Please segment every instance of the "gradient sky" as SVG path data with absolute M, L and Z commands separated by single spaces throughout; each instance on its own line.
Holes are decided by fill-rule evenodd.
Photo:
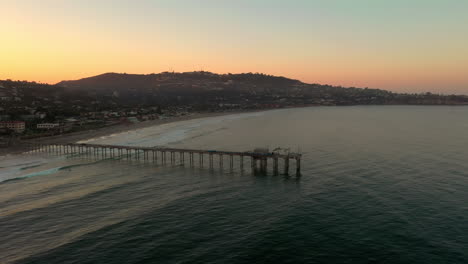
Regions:
M 203 70 L 221 73 L 260 72 L 299 79 L 305 82 L 350 86 L 380 88 L 403 92 L 468 93 L 468 0 L 462 0 L 225 0 L 28 0 L 0 0 L 0 79 L 28 80 L 55 83 L 61 80 L 76 79 L 109 72 L 146 73 L 166 71 L 184 71 Z

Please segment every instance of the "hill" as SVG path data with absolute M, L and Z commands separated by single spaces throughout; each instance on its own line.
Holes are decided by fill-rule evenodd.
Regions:
M 266 109 L 303 106 L 370 105 L 410 104 L 415 105 L 468 105 L 468 96 L 426 94 L 400 94 L 378 89 L 346 88 L 327 85 L 309 84 L 283 77 L 249 73 L 239 74 L 216 74 L 208 72 L 197 72 L 175 73 L 164 72 L 150 75 L 109 73 L 73 81 L 63 81 L 55 85 L 22 81 L 0 80 L 0 121 L 25 121 L 28 136 L 44 132 L 37 129 L 36 124 L 47 122 L 59 123 L 68 129 L 79 130 L 88 129 L 133 120 L 146 120 L 185 115 L 191 112 L 203 111 L 216 112 L 250 109 Z
M 378 89 L 358 88 L 352 87 L 348 88 L 316 84 L 307 84 L 293 79 L 256 73 L 230 74 L 218 74 L 202 71 L 180 73 L 166 72 L 149 75 L 109 73 L 73 81 L 62 81 L 56 85 L 64 87 L 71 92 L 83 92 L 93 97 L 111 97 L 120 103 L 158 104 L 165 105 L 185 104 L 196 105 L 218 105 L 223 104 L 238 105 L 245 108 L 270 105 L 281 106 L 316 105 L 352 105 L 387 104 L 468 104 L 467 96 L 447 96 L 431 94 L 400 94 Z
M 148 112 L 155 111 L 183 112 L 198 111 L 222 111 L 236 109 L 265 109 L 300 106 L 323 105 L 388 105 L 392 104 L 437 105 L 468 105 L 468 96 L 426 94 L 400 94 L 378 89 L 347 88 L 315 84 L 308 84 L 292 79 L 282 77 L 251 73 L 237 74 L 217 74 L 209 72 L 196 72 L 176 73 L 165 72 L 157 74 L 129 74 L 109 73 L 73 81 L 63 81 L 55 85 L 31 82 L 6 80 L 0 81 L 0 118 L 4 120 L 13 119 L 22 119 L 45 112 L 52 122 L 56 117 L 81 116 L 104 111 Z

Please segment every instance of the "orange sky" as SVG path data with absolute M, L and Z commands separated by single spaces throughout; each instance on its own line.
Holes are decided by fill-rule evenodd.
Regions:
M 147 1 L 103 0 L 98 2 L 89 0 L 73 1 L 6 1 L 0 0 L 0 8 L 3 12 L 0 18 L 0 79 L 30 80 L 53 83 L 63 80 L 87 77 L 107 72 L 154 73 L 170 70 L 179 71 L 205 70 L 220 73 L 260 72 L 300 79 L 305 82 L 348 86 L 371 87 L 408 92 L 468 93 L 468 1 L 421 1 L 411 4 L 396 0 L 390 5 L 373 1 L 338 1 L 266 1 L 262 0 L 230 2 L 206 0 L 201 2 L 187 0 L 161 1 Z

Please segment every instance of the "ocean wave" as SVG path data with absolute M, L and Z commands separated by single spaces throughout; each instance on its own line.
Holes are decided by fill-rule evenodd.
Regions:
M 37 163 L 37 161 L 33 161 L 31 162 L 16 164 L 14 164 L 14 163 L 10 165 L 4 166 L 0 166 L 1 169 L 7 168 L 18 167 L 30 165 L 36 163 Z
M 234 114 L 221 116 L 200 118 L 157 125 L 113 134 L 80 141 L 77 143 L 90 143 L 113 144 L 117 144 L 129 146 L 137 145 L 152 146 L 162 146 L 176 143 L 187 140 L 187 138 L 191 138 L 190 134 L 201 128 L 210 127 L 214 125 L 241 119 L 261 116 L 265 114 L 265 112 L 257 112 L 253 113 L 248 113 Z M 204 134 L 212 132 L 210 131 L 203 131 Z M 219 128 L 214 127 L 214 130 L 218 130 Z
M 57 168 L 53 168 L 36 172 L 13 178 L 4 180 L 2 183 L 19 180 L 25 179 L 33 177 L 40 176 L 48 175 L 56 173 L 62 168 L 60 167 L 55 167 Z
M 41 164 L 37 164 L 29 166 L 23 167 L 20 168 L 21 172 L 23 170 L 25 170 L 38 167 L 44 164 L 42 162 Z
M 113 158 L 109 158 L 109 159 L 98 160 L 94 162 L 85 163 L 75 164 L 64 166 L 56 167 L 31 173 L 24 175 L 19 176 L 12 178 L 6 179 L 2 181 L 0 181 L 0 184 L 12 181 L 20 180 L 39 176 L 51 175 L 65 170 L 70 170 L 73 168 L 92 165 L 112 159 Z M 36 166 L 31 166 L 31 168 L 40 166 L 43 164 L 40 164 Z

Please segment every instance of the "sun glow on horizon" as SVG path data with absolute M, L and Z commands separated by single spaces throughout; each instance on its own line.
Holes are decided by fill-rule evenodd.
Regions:
M 179 72 L 203 70 L 218 73 L 258 72 L 298 79 L 304 82 L 348 86 L 379 88 L 407 92 L 468 93 L 468 17 L 468 2 L 454 1 L 414 1 L 410 3 L 401 0 L 389 2 L 363 1 L 304 1 L 268 1 L 264 0 L 227 2 L 208 0 L 201 2 L 187 0 L 163 1 L 87 1 L 6 1 L 0 0 L 0 7 L 3 11 L 0 21 L 0 79 L 15 79 L 50 83 L 93 76 L 107 72 L 121 72 L 147 74 L 173 70 Z

